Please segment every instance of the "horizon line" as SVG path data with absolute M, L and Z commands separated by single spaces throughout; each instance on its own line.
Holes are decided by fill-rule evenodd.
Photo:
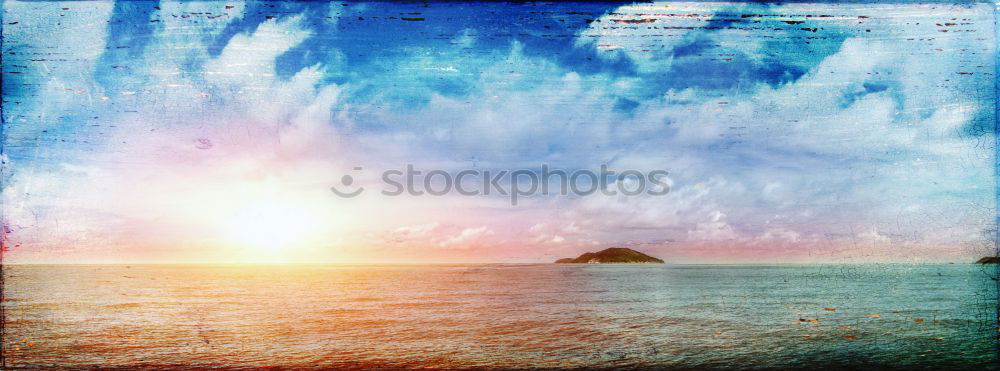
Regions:
M 990 265 L 975 262 L 943 261 L 926 261 L 922 262 L 902 261 L 868 262 L 860 261 L 850 262 L 741 262 L 718 263 L 578 263 L 530 262 L 357 262 L 353 263 L 337 262 L 306 263 L 302 262 L 287 262 L 265 263 L 243 262 L 181 262 L 151 263 L 147 262 L 125 263 L 118 262 L 110 263 L 72 263 L 46 262 L 0 263 L 0 266 L 25 266 L 29 265 L 42 266 L 174 266 L 182 265 L 189 266 L 412 266 L 451 265 L 455 266 L 472 265 L 545 265 L 576 266 L 610 266 L 696 266 L 711 265 L 720 266 L 729 265 L 756 266 L 779 265 L 876 265 L 880 264 L 915 265 L 965 264 L 974 265 Z

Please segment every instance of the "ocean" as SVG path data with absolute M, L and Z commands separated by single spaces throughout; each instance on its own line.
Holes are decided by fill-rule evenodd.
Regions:
M 729 368 L 840 366 L 925 367 L 995 367 L 998 361 L 995 266 L 963 264 L 759 265 L 537 265 L 323 265 L 309 266 L 105 265 L 5 265 L 3 357 L 7 367 L 149 366 L 410 367 L 608 367 Z

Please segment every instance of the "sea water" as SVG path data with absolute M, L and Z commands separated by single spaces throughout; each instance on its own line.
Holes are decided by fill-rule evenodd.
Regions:
M 996 266 L 875 264 L 849 265 L 537 265 L 323 266 L 5 265 L 3 362 L 8 366 L 197 366 L 580 367 L 661 367 L 697 368 L 807 367 L 816 365 L 926 367 L 958 366 L 973 367 L 995 366 L 997 359 Z

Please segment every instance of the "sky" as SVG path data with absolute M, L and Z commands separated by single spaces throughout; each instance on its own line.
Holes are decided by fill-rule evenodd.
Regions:
M 971 261 L 993 253 L 995 226 L 995 109 L 996 35 L 993 4 L 805 4 L 755 5 L 727 3 L 448 4 L 172 2 L 8 2 L 3 2 L 3 189 L 4 261 L 15 263 L 313 263 L 547 262 L 613 246 L 631 247 L 674 263 L 896 262 Z M 381 172 L 410 165 L 427 170 L 580 169 L 666 170 L 667 195 L 534 195 L 512 203 L 501 195 L 386 196 L 379 193 Z M 366 191 L 356 198 L 337 197 L 329 187 L 344 185 L 345 174 Z

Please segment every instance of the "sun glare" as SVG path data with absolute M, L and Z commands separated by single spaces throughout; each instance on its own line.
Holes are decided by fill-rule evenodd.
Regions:
M 346 231 L 356 227 L 355 217 L 358 213 L 341 205 L 330 202 L 325 190 L 320 187 L 318 192 L 269 180 L 253 182 L 233 182 L 211 187 L 202 187 L 199 191 L 186 194 L 178 213 L 191 222 L 202 227 L 211 237 L 205 240 L 210 244 L 204 254 L 215 262 L 230 263 L 273 264 L 314 261 L 321 258 L 328 258 L 332 251 L 348 243 L 343 236 L 349 235 Z
M 227 233 L 227 240 L 239 247 L 251 250 L 259 257 L 275 257 L 281 254 L 283 250 L 292 246 L 304 244 L 309 234 L 316 229 L 317 220 L 306 208 L 296 205 L 275 200 L 258 201 L 239 210 L 229 222 Z

